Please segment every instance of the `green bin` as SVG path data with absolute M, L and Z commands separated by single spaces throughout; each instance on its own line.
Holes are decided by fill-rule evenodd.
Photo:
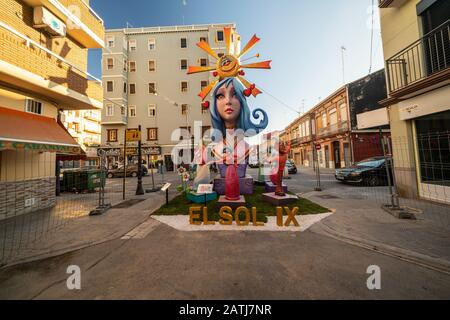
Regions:
M 104 187 L 105 185 L 105 176 L 106 178 L 105 172 L 97 169 L 92 169 L 94 170 L 90 170 L 86 171 L 87 190 L 92 191 L 102 186 Z

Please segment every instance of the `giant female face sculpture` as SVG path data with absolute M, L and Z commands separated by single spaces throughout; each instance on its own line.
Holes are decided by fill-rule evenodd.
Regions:
M 226 129 L 232 129 L 236 130 L 241 129 L 247 137 L 254 136 L 266 128 L 268 124 L 268 118 L 266 112 L 261 109 L 256 109 L 251 113 L 247 104 L 243 86 L 236 78 L 227 78 L 217 84 L 213 92 L 213 103 L 210 109 L 211 113 L 212 126 L 222 134 L 222 137 L 226 137 Z M 262 118 L 258 124 L 253 123 L 251 120 L 251 116 L 257 120 L 262 116 Z

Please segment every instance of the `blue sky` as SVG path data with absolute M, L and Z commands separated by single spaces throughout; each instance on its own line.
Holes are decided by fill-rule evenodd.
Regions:
M 134 27 L 219 23 L 235 23 L 242 38 L 243 45 L 256 33 L 261 40 L 250 53 L 261 53 L 260 61 L 272 59 L 272 70 L 248 70 L 245 75 L 248 80 L 262 87 L 267 92 L 255 98 L 250 98 L 249 103 L 251 108 L 262 107 L 269 115 L 269 130 L 282 129 L 298 116 L 298 111 L 306 111 L 340 87 L 343 83 L 341 46 L 345 46 L 345 81 L 350 82 L 368 74 L 370 63 L 371 23 L 372 3 L 378 3 L 372 0 L 232 0 L 225 1 L 204 0 L 90 0 L 91 6 L 104 20 L 107 29 L 126 27 L 127 22 Z M 383 68 L 383 56 L 377 6 L 375 8 L 375 26 L 373 34 L 373 56 L 372 72 Z M 101 50 L 92 50 L 89 55 L 89 72 L 101 78 Z

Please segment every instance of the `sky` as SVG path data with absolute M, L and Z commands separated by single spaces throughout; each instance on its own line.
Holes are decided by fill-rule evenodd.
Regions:
M 269 126 L 266 131 L 282 130 L 303 112 L 309 110 L 344 84 L 356 80 L 369 74 L 372 48 L 372 73 L 384 67 L 378 12 L 377 1 L 371 0 L 231 0 L 223 1 L 205 0 L 91 0 L 90 5 L 104 20 L 106 29 L 124 28 L 127 24 L 131 27 L 140 27 L 224 23 L 235 23 L 242 40 L 242 47 L 255 33 L 261 40 L 247 56 L 260 53 L 260 58 L 251 62 L 272 60 L 272 70 L 246 70 L 246 78 L 261 88 L 264 93 L 255 98 L 248 98 L 250 109 L 261 108 L 269 114 Z M 89 50 L 89 73 L 101 79 L 101 50 Z M 374 23 L 372 29 L 372 11 L 374 15 Z M 344 63 L 342 63 L 342 52 L 344 52 Z

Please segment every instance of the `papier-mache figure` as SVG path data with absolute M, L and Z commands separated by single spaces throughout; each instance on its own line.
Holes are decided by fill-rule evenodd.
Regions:
M 236 53 L 236 42 L 232 43 L 232 39 L 236 39 L 240 36 L 234 33 L 233 28 L 224 28 L 224 32 L 226 47 L 226 54 L 220 57 L 216 52 L 212 50 L 207 42 L 202 41 L 196 45 L 217 60 L 215 66 L 189 66 L 188 74 L 204 72 L 211 72 L 215 79 L 198 94 L 203 100 L 202 107 L 210 110 L 213 131 L 212 136 L 216 145 L 213 149 L 214 159 L 225 181 L 225 195 L 228 200 L 236 200 L 240 198 L 239 179 L 245 177 L 249 153 L 249 147 L 243 138 L 256 135 L 266 128 L 268 124 L 268 118 L 266 112 L 261 109 L 255 109 L 252 113 L 248 106 L 246 98 L 251 95 L 255 97 L 262 92 L 254 84 L 250 84 L 244 77 L 245 73 L 242 69 L 246 68 L 269 69 L 271 61 L 267 61 L 241 65 L 240 58 L 252 48 L 260 39 L 254 36 L 239 54 Z M 204 99 L 212 92 L 212 104 Z M 209 165 L 208 161 L 201 165 Z M 252 117 L 256 121 L 260 123 L 253 122 Z

